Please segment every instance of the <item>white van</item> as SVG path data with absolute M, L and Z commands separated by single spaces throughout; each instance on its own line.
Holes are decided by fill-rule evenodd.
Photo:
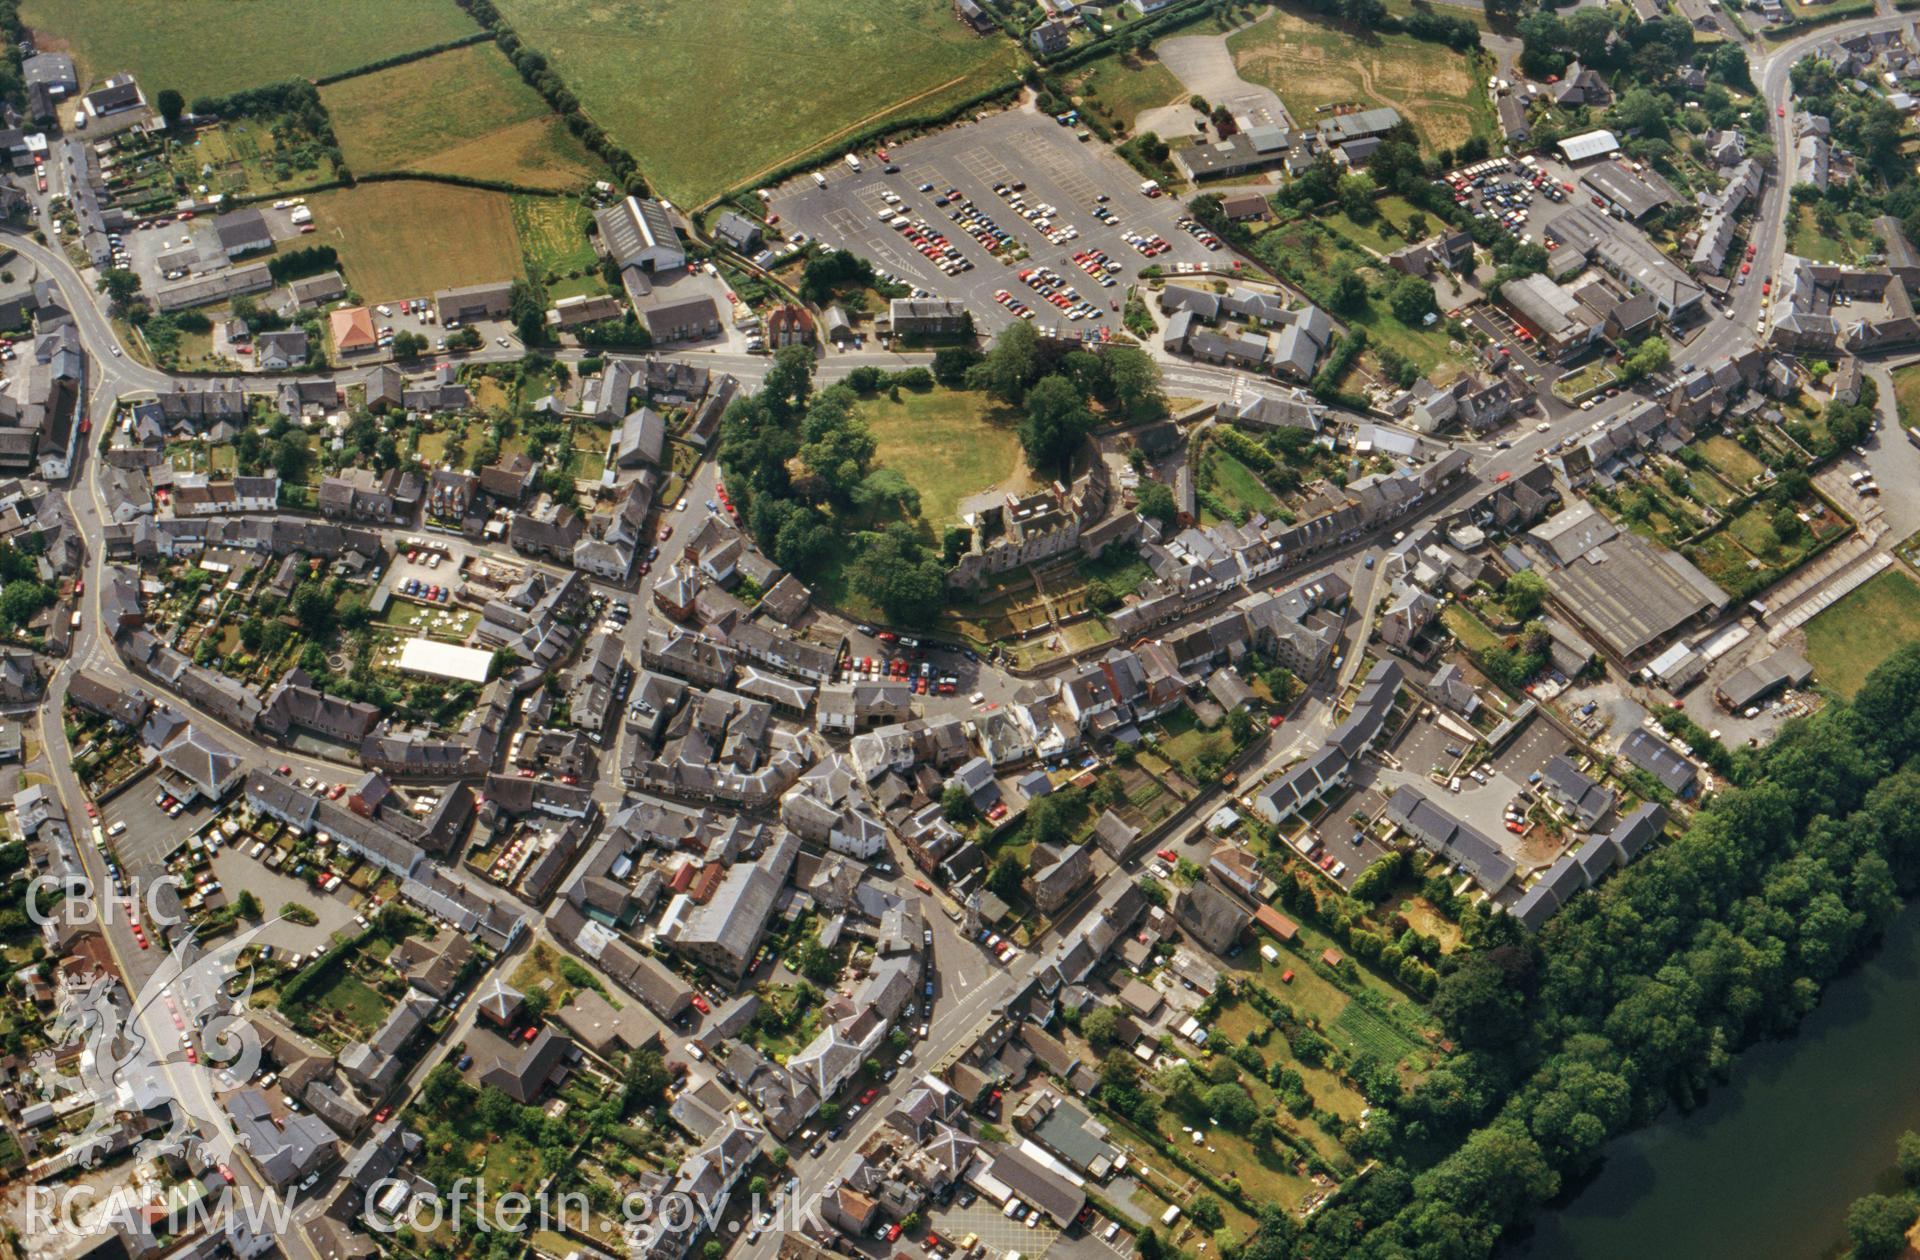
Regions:
M 249 852 L 249 857 L 258 860 L 266 849 L 266 843 L 262 841 L 254 843 Z
M 811 176 L 818 187 L 823 188 L 827 187 L 827 182 L 823 173 L 819 172 L 813 172 Z

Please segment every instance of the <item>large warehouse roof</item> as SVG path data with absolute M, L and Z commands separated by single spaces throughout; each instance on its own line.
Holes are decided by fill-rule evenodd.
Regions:
M 1620 146 L 1617 137 L 1610 131 L 1602 129 L 1566 138 L 1560 142 L 1560 147 L 1569 162 L 1582 162 L 1617 151 Z
M 486 682 L 494 654 L 483 650 L 440 642 L 424 637 L 417 637 L 407 641 L 402 650 L 398 666 L 404 671 L 477 683 Z

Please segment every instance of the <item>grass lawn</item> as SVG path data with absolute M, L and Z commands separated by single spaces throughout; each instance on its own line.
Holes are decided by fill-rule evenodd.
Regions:
M 1842 695 L 1851 698 L 1869 673 L 1901 646 L 1920 638 L 1920 584 L 1897 566 L 1867 582 L 1806 623 L 1807 657 L 1814 666 L 1819 680 Z
M 75 56 L 82 82 L 125 71 L 136 75 L 150 102 L 163 89 L 174 88 L 187 100 L 293 79 L 325 76 L 473 33 L 478 27 L 450 0 L 342 0 L 322 5 L 303 0 L 169 0 L 28 0 L 20 6 L 20 20 L 35 32 L 41 50 L 68 50 Z
M 974 36 L 957 21 L 947 0 L 507 0 L 499 7 L 527 45 L 544 53 L 593 117 L 633 153 L 656 190 L 690 208 L 735 187 L 752 185 L 771 169 L 812 152 L 832 156 L 847 135 L 895 114 L 925 114 L 1012 79 L 1016 55 L 1010 40 Z M 646 66 L 644 86 L 634 78 L 639 66 Z
M 1279 509 L 1279 502 L 1253 471 L 1235 456 L 1215 447 L 1208 452 L 1208 465 L 1212 473 L 1210 491 L 1226 505 L 1248 513 L 1273 513 Z
M 1374 201 L 1375 216 L 1363 223 L 1355 221 L 1344 211 L 1337 212 L 1324 220 L 1332 230 L 1369 250 L 1382 255 L 1388 254 L 1411 243 L 1405 228 L 1411 215 L 1420 212 L 1430 233 L 1436 225 L 1435 216 L 1425 214 L 1399 196 L 1390 194 Z
M 582 203 L 564 198 L 540 198 L 517 195 L 512 198 L 512 215 L 529 275 L 543 279 L 550 285 L 566 279 L 570 273 L 579 272 L 589 277 L 593 292 L 602 288 L 597 268 L 597 260 L 587 229 L 592 216 Z
M 313 195 L 309 200 L 318 230 L 309 244 L 331 244 L 338 250 L 349 285 L 367 302 L 429 295 L 439 289 L 524 276 L 524 268 L 509 199 L 505 193 L 420 182 L 398 181 L 368 184 Z
M 450 50 L 425 59 L 342 81 L 320 92 L 349 168 L 359 174 L 401 170 L 468 176 L 559 189 L 582 185 L 598 175 L 596 163 L 492 42 Z
M 1394 107 L 1414 126 L 1430 149 L 1453 148 L 1489 124 L 1491 111 L 1476 102 L 1475 68 L 1465 54 L 1402 34 L 1347 31 L 1289 5 L 1228 38 L 1228 47 L 1244 79 L 1274 88 L 1299 126 L 1312 126 L 1324 117 L 1319 106 L 1346 104 Z
M 1890 375 L 1894 385 L 1898 417 L 1901 424 L 1907 427 L 1920 425 L 1920 364 L 1914 364 L 1896 370 Z
M 1111 55 L 1096 59 L 1079 70 L 1069 85 L 1084 112 L 1097 112 L 1111 123 L 1118 123 L 1130 132 L 1139 112 L 1172 104 L 1187 95 L 1180 81 L 1154 57 L 1136 59 L 1130 56 Z
M 1837 216 L 1837 236 L 1821 231 L 1813 206 L 1798 206 L 1791 222 L 1788 248 L 1791 252 L 1817 262 L 1851 263 L 1872 247 L 1871 233 L 1860 214 L 1845 213 Z
M 868 423 L 876 441 L 875 463 L 900 471 L 921 495 L 921 517 L 937 531 L 956 520 L 959 502 L 966 497 L 999 486 L 1022 492 L 1035 486 L 1016 435 L 1017 412 L 998 405 L 984 393 L 936 388 L 925 391 L 902 390 L 899 403 L 884 396 L 861 400 L 857 413 Z
M 1709 463 L 1729 480 L 1736 489 L 1748 486 L 1752 479 L 1765 470 L 1759 460 L 1736 441 L 1723 435 L 1716 435 L 1702 442 L 1699 448 Z

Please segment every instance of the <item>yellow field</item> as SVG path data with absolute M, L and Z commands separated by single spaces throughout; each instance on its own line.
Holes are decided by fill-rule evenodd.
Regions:
M 338 250 L 349 287 L 367 302 L 428 296 L 437 289 L 525 276 L 508 194 L 422 182 L 396 181 L 375 183 L 313 195 L 308 199 L 318 229 L 308 244 L 331 244 Z
M 1399 35 L 1359 35 L 1286 9 L 1279 9 L 1228 39 L 1228 46 L 1244 79 L 1274 88 L 1298 125 L 1311 128 L 1330 115 L 1319 111 L 1322 105 L 1386 106 L 1396 108 L 1432 148 L 1453 148 L 1475 131 L 1474 70 L 1467 57 L 1444 46 Z
M 345 80 L 321 90 L 347 165 L 357 174 L 391 171 L 418 171 L 506 181 L 541 188 L 563 189 L 586 184 L 598 174 L 592 158 L 492 43 L 459 48 L 412 63 Z

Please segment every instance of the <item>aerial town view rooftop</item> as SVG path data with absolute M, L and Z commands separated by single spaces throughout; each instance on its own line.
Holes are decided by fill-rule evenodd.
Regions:
M 0 847 L 10 899 L 0 914 L 0 1260 L 1307 1260 L 1920 1255 L 1920 918 L 1920 505 L 1920 15 L 1896 0 L 0 0 Z

